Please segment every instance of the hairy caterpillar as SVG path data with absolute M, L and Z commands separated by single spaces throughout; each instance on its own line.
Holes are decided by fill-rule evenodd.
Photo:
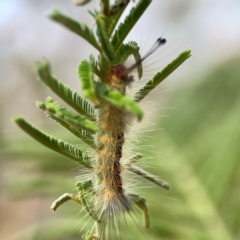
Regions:
M 147 229 L 150 225 L 149 215 L 145 199 L 127 190 L 123 183 L 124 181 L 122 176 L 122 172 L 133 172 L 167 189 L 170 186 L 165 182 L 131 164 L 131 160 L 121 165 L 122 154 L 124 150 L 125 134 L 133 116 L 128 112 L 113 106 L 104 102 L 100 102 L 98 109 L 98 118 L 97 123 L 100 129 L 97 135 L 96 146 L 96 150 L 97 156 L 94 165 L 94 173 L 91 178 L 77 183 L 77 186 L 80 193 L 78 198 L 71 194 L 65 194 L 52 204 L 51 208 L 54 212 L 63 202 L 70 200 L 81 203 L 89 214 L 98 225 L 98 232 L 97 236 L 89 232 L 89 239 L 111 239 L 113 233 L 118 227 L 118 220 L 119 216 L 125 213 L 130 213 L 132 210 L 132 204 L 137 205 L 142 212 L 144 219 L 144 225 Z M 140 59 L 129 67 L 125 67 L 122 63 L 111 66 L 104 82 L 107 83 L 111 90 L 117 90 L 124 95 L 127 87 L 133 80 L 132 71 L 136 69 L 144 60 L 161 46 L 166 43 L 166 39 L 160 37 L 150 50 Z M 140 157 L 137 155 L 135 160 Z
M 94 150 L 94 157 L 80 148 L 49 135 L 39 130 L 20 116 L 13 120 L 26 132 L 46 147 L 74 161 L 89 170 L 90 174 L 81 177 L 82 181 L 76 183 L 78 195 L 66 193 L 52 203 L 51 209 L 55 211 L 60 205 L 69 200 L 81 204 L 87 213 L 95 222 L 94 227 L 96 234 L 91 231 L 84 236 L 87 240 L 116 240 L 116 231 L 121 232 L 118 228 L 118 220 L 126 213 L 131 214 L 133 204 L 139 208 L 142 212 L 145 227 L 149 228 L 150 224 L 148 209 L 144 198 L 132 192 L 125 184 L 130 178 L 124 178 L 125 173 L 138 175 L 168 190 L 169 184 L 153 175 L 134 165 L 135 161 L 142 157 L 138 154 L 134 155 L 127 161 L 122 161 L 124 150 L 125 135 L 132 118 L 137 117 L 140 121 L 144 114 L 138 104 L 143 98 L 190 56 L 190 51 L 183 52 L 173 61 L 149 80 L 137 91 L 132 99 L 125 96 L 127 87 L 134 79 L 132 75 L 132 71 L 136 69 L 140 80 L 142 73 L 142 62 L 159 47 L 166 43 L 165 38 L 159 38 L 145 56 L 141 57 L 137 43 L 133 42 L 123 43 L 126 36 L 150 4 L 151 0 L 139 0 L 123 23 L 116 27 L 123 11 L 130 1 L 116 1 L 112 6 L 108 0 L 101 0 L 101 11 L 92 13 L 96 22 L 97 31 L 96 35 L 90 28 L 56 11 L 49 18 L 61 24 L 90 43 L 99 52 L 98 61 L 91 55 L 89 61 L 84 60 L 80 63 L 78 71 L 84 97 L 73 91 L 66 85 L 56 78 L 51 72 L 50 64 L 45 60 L 36 64 L 36 70 L 39 79 L 76 111 L 76 113 L 66 109 L 48 97 L 45 103 L 37 101 L 37 106 L 51 118 L 64 127 Z M 136 62 L 129 67 L 124 66 L 126 61 L 132 55 Z M 84 0 L 82 4 L 90 1 Z
M 124 135 L 131 117 L 128 112 L 117 108 L 113 106 L 104 104 L 103 107 L 100 107 L 98 125 L 100 126 L 100 130 L 98 134 L 98 151 L 97 149 L 98 156 L 95 173 L 96 171 L 96 199 L 99 211 L 99 218 L 102 222 L 102 227 L 100 230 L 100 239 L 105 239 L 104 229 L 106 229 L 107 221 L 117 222 L 117 218 L 120 213 L 128 212 L 132 210 L 131 193 L 126 193 L 122 181 L 121 173 L 124 169 L 127 170 L 127 166 L 123 167 L 121 165 L 121 160 L 124 141 Z M 110 67 L 109 78 L 105 80 L 112 90 L 118 90 L 125 96 L 126 86 L 133 80 L 131 75 L 129 76 L 133 70 L 160 46 L 166 43 L 165 38 L 159 38 L 156 43 L 144 57 L 127 69 L 123 64 L 118 64 Z

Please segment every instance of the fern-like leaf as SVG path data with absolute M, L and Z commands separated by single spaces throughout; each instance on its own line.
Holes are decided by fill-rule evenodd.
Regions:
M 80 139 L 85 143 L 91 147 L 91 148 L 96 149 L 96 147 L 92 133 L 88 131 L 84 130 L 81 128 L 77 128 L 77 127 L 72 125 L 68 122 L 64 120 L 54 116 L 55 115 L 47 114 L 48 117 L 53 120 L 57 122 L 57 123 L 65 128 L 73 134 Z
M 48 15 L 50 16 L 48 17 L 56 22 L 61 24 L 71 31 L 75 33 L 80 36 L 87 41 L 94 47 L 99 51 L 101 51 L 101 48 L 98 43 L 94 35 L 94 34 L 89 27 L 84 24 L 81 24 L 75 20 L 64 15 L 59 12 L 60 11 L 55 10 L 52 14 Z
M 165 181 L 161 179 L 160 179 L 157 177 L 142 169 L 136 166 L 132 165 L 129 168 L 130 171 L 150 181 L 167 190 L 171 189 L 170 188 L 170 184 Z
M 151 2 L 151 0 L 139 0 L 135 8 L 133 8 L 128 16 L 126 17 L 124 22 L 120 24 L 118 28 L 114 34 L 111 42 L 113 47 L 116 52 L 121 45 L 128 34 L 131 30 L 142 15 L 147 8 Z
M 82 150 L 75 146 L 49 135 L 41 131 L 21 117 L 17 117 L 12 120 L 19 126 L 19 127 L 33 138 L 48 148 L 66 157 L 83 166 L 89 169 L 93 168 L 91 167 L 90 157 L 87 152 L 83 154 Z
M 101 45 L 102 51 L 103 56 L 110 62 L 114 61 L 115 55 L 114 56 L 114 51 L 108 37 L 108 33 L 106 28 L 105 25 L 106 18 L 104 15 L 98 14 L 95 16 L 96 20 L 98 29 L 98 35 L 99 41 Z
M 80 114 L 85 116 L 90 120 L 95 120 L 95 115 L 93 106 L 86 100 L 81 97 L 78 93 L 71 90 L 68 86 L 64 84 L 51 74 L 51 68 L 49 63 L 45 60 L 41 62 L 37 63 L 35 67 L 35 71 L 37 72 L 39 80 L 43 82 L 46 85 L 54 92 L 63 100 L 68 104 L 75 110 Z
M 143 71 L 142 68 L 141 60 L 141 56 L 139 52 L 139 48 L 140 49 L 136 42 L 132 41 L 131 41 L 126 44 L 122 44 L 118 51 L 116 53 L 115 62 L 118 63 L 123 63 L 128 59 L 130 55 L 134 55 L 133 56 L 137 64 L 138 75 L 139 79 L 141 79 Z
M 159 72 L 151 79 L 135 94 L 134 98 L 136 102 L 140 102 L 142 99 L 165 79 L 177 68 L 186 60 L 191 56 L 191 51 L 189 50 L 187 50 L 182 53 L 174 60 L 169 64 L 161 71 Z
M 110 17 L 109 24 L 110 22 L 109 31 L 109 35 L 113 35 L 112 34 L 121 16 L 125 9 L 128 5 L 130 1 L 129 1 L 119 10 L 118 11 L 118 12 L 114 14 Z M 119 0 L 116 0 L 114 4 L 119 4 Z
M 57 119 L 67 122 L 68 124 L 73 126 L 76 128 L 81 128 L 83 129 L 94 133 L 98 131 L 98 128 L 95 123 L 86 119 L 85 117 L 81 116 L 78 114 L 73 113 L 67 110 L 56 102 L 53 102 L 52 98 L 50 97 L 48 97 L 45 103 L 39 102 L 37 102 L 37 106 L 41 109 L 48 115 L 52 116 Z
M 130 98 L 123 95 L 118 91 L 116 90 L 110 91 L 108 87 L 104 83 L 100 82 L 99 81 L 96 85 L 97 93 L 98 98 L 118 108 L 129 112 L 137 116 L 138 120 L 141 120 L 143 116 L 143 112 L 139 106 Z
M 93 74 L 92 70 L 91 65 L 88 61 L 84 60 L 80 63 L 80 64 L 78 68 L 78 74 L 79 78 L 81 81 L 81 86 L 84 96 L 94 102 L 95 100 L 96 102 L 96 95 L 94 85 Z
M 81 139 L 84 142 L 94 149 L 96 149 L 96 146 L 94 142 L 94 137 L 93 139 L 92 133 L 91 133 L 87 131 L 82 129 L 83 128 L 78 128 L 61 119 L 58 118 L 53 115 L 48 114 L 48 117 L 52 119 L 62 126 L 64 127 L 77 137 Z
M 90 55 L 90 61 L 89 59 L 93 73 L 100 78 L 101 74 L 99 69 L 99 65 L 97 61 L 95 59 L 93 55 Z

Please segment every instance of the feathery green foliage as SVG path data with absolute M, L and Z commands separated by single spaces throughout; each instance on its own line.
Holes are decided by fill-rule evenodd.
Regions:
M 75 33 L 87 41 L 98 50 L 100 51 L 101 49 L 95 37 L 93 32 L 90 30 L 91 29 L 84 24 L 81 24 L 76 21 L 62 14 L 58 11 L 55 10 L 50 16 L 49 14 L 49 18 L 61 24 L 71 31 Z
M 150 228 L 150 217 L 147 205 L 146 203 L 146 199 L 138 195 L 134 194 L 130 194 L 130 197 L 133 202 L 142 212 L 144 227 L 146 228 Z
M 99 68 L 99 64 L 98 61 L 96 61 L 93 55 L 90 55 L 90 61 L 89 59 L 91 66 L 91 70 L 92 68 L 93 74 L 95 74 L 99 79 L 101 75 Z
M 109 19 L 110 19 L 109 34 L 111 36 L 121 16 L 125 9 L 128 5 L 130 1 L 131 0 L 129 0 L 126 2 L 125 0 L 126 4 L 123 4 L 123 5 L 120 10 L 119 8 L 118 11 L 111 15 Z M 120 1 L 119 0 L 115 0 L 115 4 L 119 4 Z
M 221 239 L 226 235 L 228 240 L 239 240 L 240 228 L 240 204 L 239 179 L 240 167 L 239 156 L 240 152 L 239 143 L 240 130 L 238 126 L 240 115 L 239 109 L 240 105 L 239 96 L 240 80 L 239 59 L 234 58 L 229 61 L 224 62 L 201 77 L 192 81 L 191 77 L 185 80 L 191 84 L 177 88 L 168 100 L 167 106 L 175 106 L 174 110 L 167 110 L 171 117 L 165 118 L 158 123 L 158 127 L 163 127 L 164 131 L 154 131 L 151 140 L 147 137 L 147 144 L 159 146 L 160 151 L 151 154 L 154 158 L 154 163 L 148 171 L 169 181 L 173 191 L 157 194 L 155 188 L 142 189 L 151 214 L 151 225 L 156 231 L 148 230 L 144 237 L 141 231 L 128 219 L 128 226 L 125 230 L 127 239 L 134 239 L 145 240 L 147 235 L 147 240 L 174 240 L 179 239 L 210 240 Z M 20 138 L 5 138 L 5 145 L 2 151 L 5 157 L 3 160 L 15 175 L 5 176 L 5 183 L 8 188 L 9 200 L 16 199 L 26 199 L 28 203 L 32 198 L 39 197 L 43 198 L 47 195 L 53 199 L 64 190 L 73 188 L 72 178 L 76 175 L 76 171 L 68 171 L 75 166 L 71 161 L 65 161 L 60 155 L 55 162 L 54 153 L 42 148 L 35 148 L 36 144 L 26 136 Z M 35 225 L 31 224 L 17 235 L 16 240 L 29 239 L 30 235 L 33 240 L 52 239 L 57 240 L 64 239 L 79 239 L 79 229 L 87 222 L 82 220 L 77 226 L 73 227 L 85 213 L 78 215 L 80 205 L 69 202 L 60 209 L 61 213 L 55 219 L 49 218 L 39 222 Z M 26 165 L 31 173 L 22 175 Z M 92 225 L 88 223 L 86 229 L 91 229 Z M 41 216 L 45 208 L 41 207 Z M 142 216 L 136 212 L 138 219 Z M 145 147 L 144 143 L 138 147 Z M 86 231 L 81 231 L 82 236 Z
M 77 182 L 76 185 L 79 191 L 79 198 L 81 202 L 85 209 L 92 218 L 97 222 L 99 222 L 97 215 L 94 212 L 94 205 L 92 201 L 88 199 L 89 192 L 91 192 L 93 191 L 93 187 L 92 180 L 89 179 L 83 182 Z
M 136 42 L 132 41 L 131 41 L 126 44 L 122 44 L 121 46 L 116 53 L 115 62 L 118 63 L 125 63 L 128 58 L 129 58 L 132 54 L 134 58 L 136 63 L 138 63 L 137 66 L 138 75 L 139 81 L 141 78 L 143 73 L 141 61 L 141 56 L 139 52 L 140 49 Z
M 99 82 L 96 85 L 96 91 L 99 99 L 100 99 L 116 107 L 129 112 L 137 116 L 138 120 L 141 120 L 143 116 L 143 113 L 141 109 L 132 99 L 121 94 L 119 91 L 115 90 L 110 91 L 107 85 L 103 83 Z
M 113 36 L 111 42 L 115 51 L 117 51 L 123 42 L 125 38 L 134 26 L 145 11 L 151 2 L 151 0 L 139 0 L 136 6 L 136 7 L 133 8 L 130 13 L 125 19 L 123 23 L 121 23 L 116 31 Z
M 56 102 L 53 102 L 52 98 L 50 97 L 48 97 L 45 103 L 41 102 L 37 102 L 37 106 L 41 109 L 48 115 L 55 118 L 55 119 L 59 119 L 60 121 L 65 122 L 74 127 L 79 129 L 80 128 L 84 129 L 85 130 L 90 131 L 94 133 L 98 131 L 98 128 L 95 123 L 86 119 L 86 117 L 83 117 L 78 114 L 73 113 L 67 110 Z
M 89 169 L 91 169 L 90 157 L 89 157 L 88 153 L 84 153 L 77 147 L 54 137 L 47 134 L 41 131 L 21 117 L 17 117 L 12 120 L 19 126 L 19 127 L 32 137 L 43 145 L 52 150 L 64 156 Z
M 104 15 L 100 14 L 99 14 L 97 15 L 96 16 L 96 21 L 98 28 L 98 36 L 100 44 L 101 44 L 103 56 L 107 59 L 108 62 L 113 62 L 115 58 L 114 50 L 112 46 L 109 41 L 108 33 L 108 29 L 106 29 L 105 22 L 106 22 L 106 18 Z
M 49 15 L 51 19 L 61 24 L 87 41 L 98 50 L 99 54 L 97 60 L 91 54 L 89 62 L 83 59 L 78 68 L 78 73 L 84 98 L 64 84 L 52 75 L 50 65 L 46 60 L 36 64 L 35 68 L 39 79 L 71 107 L 78 113 L 74 113 L 66 109 L 56 102 L 53 102 L 51 97 L 47 98 L 45 103 L 41 102 L 37 102 L 37 106 L 41 109 L 52 119 L 64 127 L 91 147 L 99 154 L 102 149 L 104 144 L 100 142 L 102 127 L 105 124 L 99 120 L 98 109 L 102 110 L 111 109 L 120 109 L 122 113 L 129 112 L 139 120 L 143 119 L 143 112 L 137 103 L 142 99 L 190 56 L 190 51 L 185 51 L 164 69 L 158 73 L 141 88 L 135 95 L 135 99 L 125 96 L 126 89 L 130 83 L 135 79 L 130 75 L 133 70 L 137 68 L 139 80 L 142 76 L 142 62 L 145 58 L 141 59 L 139 46 L 133 40 L 125 44 L 123 41 L 147 8 L 152 0 L 139 0 L 136 5 L 122 23 L 115 30 L 121 15 L 128 4 L 129 0 L 120 0 L 111 5 L 109 0 L 101 0 L 101 9 L 91 14 L 96 21 L 96 36 L 90 28 L 56 11 Z M 83 153 L 81 149 L 73 145 L 53 137 L 47 134 L 42 132 L 22 118 L 14 118 L 15 123 L 33 138 L 48 148 L 70 159 L 88 169 L 92 169 L 97 180 L 99 177 L 100 168 L 93 169 L 98 160 L 94 160 L 87 152 Z M 103 213 L 96 207 L 94 200 L 97 190 L 92 185 L 92 179 L 82 181 L 77 183 L 78 193 L 77 198 L 70 194 L 66 194 L 55 201 L 57 207 L 69 200 L 82 204 L 88 215 L 91 216 L 96 223 L 97 236 L 90 233 L 85 238 L 91 239 L 104 240 L 105 227 L 107 222 L 102 215 L 106 213 L 111 218 L 113 214 L 106 205 Z M 142 157 L 140 154 L 136 154 L 129 160 L 130 164 L 126 164 L 126 170 L 131 172 L 156 184 L 168 190 L 170 185 L 164 181 L 132 164 Z M 127 196 L 143 213 L 145 227 L 150 228 L 150 219 L 148 209 L 145 198 L 135 194 L 131 193 Z M 113 152 L 111 156 L 115 156 L 114 165 L 109 167 L 115 174 L 114 178 L 117 185 L 122 187 L 122 181 L 118 180 L 121 170 L 118 169 L 117 160 L 119 165 L 122 154 L 122 146 L 118 145 L 116 150 L 111 148 Z M 132 54 L 136 63 L 130 68 L 123 66 Z M 120 145 L 120 136 L 124 136 L 124 132 L 119 132 L 113 141 Z M 86 4 L 89 1 L 80 1 L 80 5 Z M 117 134 L 109 132 L 112 139 Z M 132 207 L 130 206 L 125 209 L 128 213 Z M 117 210 L 116 214 L 120 213 L 123 210 Z M 107 108 L 112 105 L 114 108 Z M 156 44 L 161 44 L 158 40 Z
M 135 94 L 134 98 L 136 102 L 139 102 L 151 91 L 159 84 L 165 79 L 177 68 L 186 60 L 191 56 L 191 52 L 192 51 L 188 50 L 179 55 L 178 57 L 165 67 L 162 71 L 158 73 L 151 79 Z
M 68 86 L 64 84 L 51 74 L 51 70 L 50 65 L 46 60 L 41 61 L 43 62 L 38 62 L 35 67 L 35 70 L 38 76 L 39 80 L 43 82 L 46 85 L 54 92 L 63 100 L 68 104 L 75 110 L 80 114 L 85 116 L 90 120 L 95 120 L 95 114 L 94 109 L 90 103 L 85 99 L 82 98 L 78 93 L 71 90 Z
M 91 65 L 85 60 L 81 62 L 78 69 L 78 74 L 81 81 L 81 86 L 84 96 L 92 101 L 96 101 L 96 95 L 94 87 L 93 75 L 91 67 Z
M 168 190 L 170 189 L 170 185 L 165 181 L 161 179 L 159 179 L 159 178 L 136 166 L 132 165 L 129 168 L 130 171 L 150 181 L 158 185 L 159 186 Z
M 45 105 L 45 104 L 37 102 L 37 106 L 44 111 L 47 115 L 49 117 L 54 120 L 62 126 L 64 127 L 72 133 L 77 137 L 94 149 L 96 149 L 96 145 L 95 145 L 93 136 L 92 132 L 85 130 L 80 126 L 79 128 L 78 123 L 74 125 L 71 120 L 69 121 L 67 121 L 65 116 L 63 115 L 65 114 L 60 115 L 56 115 L 55 112 L 49 111 L 47 109 Z M 90 122 L 88 122 L 92 125 L 94 123 Z M 47 99 L 51 99 L 50 97 Z M 84 123 L 86 120 L 83 122 Z

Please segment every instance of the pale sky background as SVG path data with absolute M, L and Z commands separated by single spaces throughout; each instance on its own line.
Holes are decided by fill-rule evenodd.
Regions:
M 58 9 L 81 22 L 87 23 L 91 28 L 95 29 L 95 20 L 88 14 L 87 9 L 98 8 L 99 1 L 95 0 L 83 7 L 77 7 L 69 0 L 18 0 L 6 1 L 0 0 L 0 22 L 1 34 L 0 43 L 1 47 L 0 66 L 1 78 L 0 82 L 1 104 L 2 113 L 1 122 L 5 133 L 16 129 L 8 119 L 20 113 L 34 121 L 40 121 L 39 116 L 44 117 L 42 113 L 35 108 L 35 100 L 44 100 L 46 96 L 51 95 L 41 84 L 37 82 L 32 69 L 35 62 L 45 57 L 51 62 L 54 74 L 67 84 L 74 88 L 79 90 L 79 82 L 76 71 L 79 62 L 85 58 L 88 59 L 89 53 L 94 53 L 94 49 L 86 42 L 57 24 L 47 19 L 46 15 L 54 9 Z M 177 56 L 182 51 L 186 49 L 192 49 L 192 57 L 188 60 L 163 83 L 163 89 L 176 89 L 179 84 L 187 84 L 198 80 L 202 75 L 207 74 L 210 69 L 219 63 L 240 54 L 240 0 L 173 0 L 169 1 L 163 0 L 154 0 L 127 39 L 138 41 L 144 55 L 158 37 L 164 37 L 169 41 L 143 64 L 147 73 L 154 74 Z M 129 8 L 137 2 L 131 2 Z

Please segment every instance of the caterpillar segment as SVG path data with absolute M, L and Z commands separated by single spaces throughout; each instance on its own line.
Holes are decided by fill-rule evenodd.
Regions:
M 129 193 L 127 195 L 123 181 L 123 176 L 121 160 L 124 144 L 124 133 L 126 132 L 131 116 L 128 112 L 117 108 L 109 104 L 104 103 L 100 103 L 98 124 L 100 129 L 98 136 L 98 147 L 97 154 L 98 152 L 96 171 L 96 187 L 95 185 L 96 193 L 96 206 L 101 224 L 98 225 L 98 231 L 100 235 L 100 239 L 108 239 L 109 235 L 108 230 L 111 229 L 117 228 L 118 224 L 119 214 L 129 213 L 132 209 L 132 202 L 143 212 L 144 223 L 145 227 L 149 227 L 149 217 L 145 200 L 140 197 L 138 199 Z M 166 43 L 165 38 L 159 38 L 153 46 L 140 61 L 137 62 L 128 68 L 121 64 L 117 64 L 110 67 L 108 76 L 104 82 L 108 84 L 111 90 L 119 90 L 124 96 L 126 91 L 126 87 L 133 81 L 133 77 L 129 74 L 150 55 L 162 45 Z
M 96 184 L 95 189 L 99 189 L 96 194 L 97 207 L 100 221 L 101 221 L 99 232 L 104 240 L 105 233 L 105 229 L 118 221 L 117 217 L 122 213 L 131 211 L 131 201 L 125 191 L 123 184 L 122 170 L 121 161 L 125 139 L 124 138 L 124 133 L 126 132 L 131 116 L 128 112 L 117 108 L 109 104 L 103 103 L 105 104 L 100 104 L 98 124 L 100 128 L 98 135 L 98 147 L 97 154 L 98 152 L 96 171 Z M 109 76 L 107 80 L 109 87 L 113 90 L 117 90 L 124 94 L 128 83 L 128 72 L 126 67 L 120 63 L 111 67 L 109 71 Z

